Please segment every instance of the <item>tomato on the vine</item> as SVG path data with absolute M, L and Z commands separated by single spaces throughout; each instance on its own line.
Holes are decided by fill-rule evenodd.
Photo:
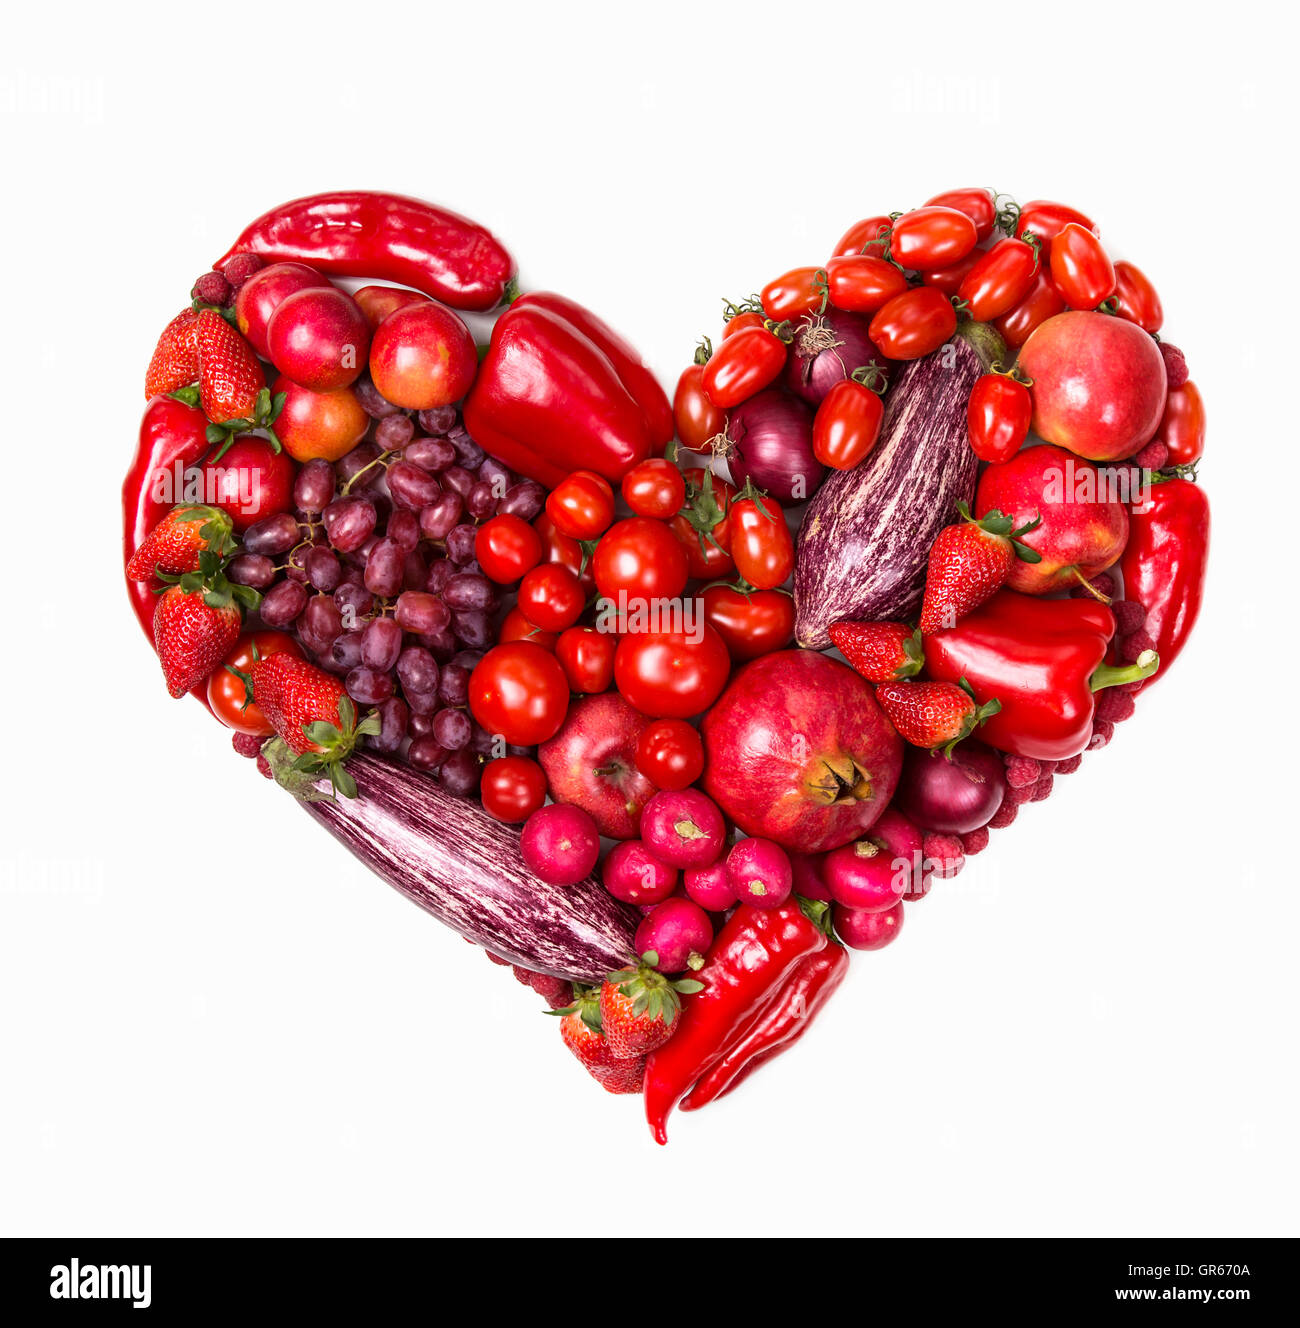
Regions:
M 788 342 L 764 325 L 746 327 L 732 336 L 725 337 L 704 368 L 702 384 L 709 401 L 720 409 L 731 409 L 771 384 L 780 374 L 786 363 Z
M 887 237 L 892 228 L 893 220 L 890 216 L 876 216 L 854 223 L 835 246 L 833 257 L 864 253 L 884 258 L 888 251 L 887 239 L 882 243 L 882 238 Z
M 544 772 L 538 763 L 526 757 L 512 755 L 491 760 L 484 766 L 481 777 L 480 794 L 484 809 L 497 820 L 510 824 L 522 822 L 544 804 L 547 793 L 547 780 Z
M 925 206 L 904 214 L 894 224 L 890 240 L 890 255 L 896 263 L 909 270 L 922 271 L 941 269 L 960 261 L 976 246 L 978 239 L 975 223 L 963 212 L 944 206 Z
M 794 562 L 794 543 L 782 509 L 776 501 L 761 494 L 747 483 L 730 505 L 729 518 L 731 538 L 730 551 L 738 572 L 748 583 L 759 589 L 770 589 L 782 584 L 792 574 Z
M 939 290 L 919 285 L 893 298 L 874 315 L 868 329 L 869 338 L 879 352 L 889 359 L 902 360 L 917 359 L 929 354 L 948 341 L 956 331 L 957 321 L 956 312 L 949 298 Z
M 898 267 L 881 257 L 855 254 L 830 259 L 825 268 L 830 306 L 847 312 L 874 313 L 891 299 L 908 289 L 907 277 Z
M 687 500 L 682 512 L 669 522 L 669 528 L 686 553 L 690 577 L 701 580 L 726 579 L 735 573 L 735 565 L 730 552 L 729 505 L 736 492 L 735 487 L 702 467 L 685 471 Z
M 572 690 L 577 693 L 594 694 L 604 692 L 613 684 L 614 658 L 618 640 L 615 634 L 586 626 L 573 626 L 561 634 L 555 648 L 556 657 L 564 671 Z
M 266 630 L 241 635 L 220 668 L 214 671 L 207 683 L 207 699 L 212 712 L 226 726 L 238 732 L 255 736 L 269 736 L 275 731 L 255 701 L 247 701 L 247 692 L 244 681 L 229 671 L 231 667 L 246 674 L 254 661 L 254 653 L 263 658 L 276 653 L 287 653 L 299 658 L 303 657 L 302 648 L 292 636 L 279 631 Z
M 1116 281 L 1115 272 L 1110 259 L 1097 236 L 1077 223 L 1068 223 L 1059 233 L 1051 245 L 1049 259 L 1052 279 L 1069 307 L 1078 310 L 1093 310 L 1114 292 Z
M 689 573 L 688 559 L 685 551 L 667 524 L 645 517 L 635 516 L 617 522 L 600 540 L 593 555 L 592 564 L 597 590 L 605 598 L 616 602 L 623 593 L 630 599 L 675 598 L 685 587 Z
M 981 376 L 974 385 L 968 404 L 967 414 L 968 434 L 971 448 L 980 460 L 992 463 L 1006 462 L 1019 450 L 1027 435 L 1032 415 L 1032 401 L 1026 384 L 1010 374 L 991 372 Z
M 995 200 L 990 190 L 982 188 L 965 188 L 942 192 L 926 201 L 926 206 L 946 207 L 962 212 L 972 221 L 976 229 L 977 241 L 982 243 L 993 231 L 996 221 Z
M 994 326 L 1009 347 L 1018 348 L 1024 344 L 1035 329 L 1049 318 L 1065 310 L 1065 303 L 1051 279 L 1050 272 L 1041 267 L 1028 294 L 1014 308 L 994 319 Z
M 712 403 L 705 394 L 702 381 L 705 367 L 704 363 L 696 363 L 687 367 L 680 376 L 674 396 L 673 409 L 676 434 L 682 446 L 693 452 L 708 452 L 712 438 L 725 431 L 727 414 Z
M 498 645 L 489 650 L 474 668 L 469 685 L 469 708 L 479 724 L 491 734 L 500 736 L 508 745 L 535 746 L 549 739 L 559 730 L 568 708 L 569 688 L 562 668 L 553 655 L 536 644 L 521 640 Z
M 813 452 L 822 464 L 835 469 L 845 470 L 855 468 L 870 454 L 878 441 L 883 415 L 883 406 L 879 391 L 852 376 L 833 385 L 818 407 L 813 424 Z
M 748 309 L 734 314 L 727 318 L 724 324 L 722 335 L 724 341 L 740 332 L 752 327 L 764 327 L 767 320 L 764 312 Z
M 502 514 L 493 517 L 480 526 L 475 537 L 475 557 L 486 577 L 499 584 L 512 584 L 543 559 L 543 541 L 534 528 L 517 516 Z
M 1207 421 L 1203 399 L 1195 383 L 1189 380 L 1179 387 L 1169 391 L 1163 418 L 1155 438 L 1165 444 L 1169 452 L 1169 461 L 1176 465 L 1191 465 L 1200 459 L 1204 451 Z
M 620 638 L 615 657 L 615 680 L 619 691 L 634 708 L 651 717 L 687 718 L 705 711 L 719 696 L 730 672 L 730 656 L 719 634 L 702 621 L 696 632 L 674 631 L 631 633 Z
M 686 499 L 686 483 L 678 467 L 664 458 L 651 458 L 633 467 L 623 479 L 621 489 L 622 498 L 636 515 L 663 520 L 670 518 L 679 511 Z
M 593 471 L 578 470 L 563 478 L 546 499 L 545 509 L 561 533 L 578 540 L 592 540 L 598 538 L 613 521 L 615 509 L 613 490 L 608 480 Z
M 761 302 L 766 316 L 778 322 L 799 317 L 820 308 L 825 296 L 825 270 L 815 267 L 799 267 L 784 274 L 766 285 L 761 292 Z
M 517 606 L 529 622 L 546 632 L 557 633 L 571 626 L 581 614 L 585 605 L 585 598 L 578 576 L 570 569 L 558 563 L 544 563 L 530 570 L 522 579 L 519 590 Z
M 685 720 L 668 718 L 654 721 L 643 729 L 638 741 L 634 759 L 637 770 L 658 789 L 674 791 L 686 788 L 702 776 L 705 761 L 702 741 L 699 732 Z
M 1116 312 L 1120 317 L 1136 324 L 1151 334 L 1158 333 L 1163 324 L 1163 310 L 1159 296 L 1154 286 L 1141 270 L 1131 263 L 1121 260 L 1114 264 L 1116 284 L 1113 298 Z
M 972 267 L 959 287 L 958 298 L 966 304 L 971 317 L 977 322 L 988 322 L 1011 309 L 1029 294 L 1038 270 L 1039 256 L 1037 248 L 1030 243 L 1017 239 L 1005 239 L 996 244 Z
M 1082 212 L 1066 205 L 1046 200 L 1032 200 L 1021 207 L 1014 232 L 1016 238 L 1023 238 L 1030 232 L 1037 236 L 1045 255 L 1055 239 L 1067 224 L 1077 224 L 1095 233 L 1097 228 L 1094 222 Z
M 728 585 L 711 585 L 703 591 L 701 597 L 705 621 L 722 639 L 732 659 L 738 663 L 787 647 L 793 638 L 795 619 L 793 598 L 782 590 L 748 590 Z

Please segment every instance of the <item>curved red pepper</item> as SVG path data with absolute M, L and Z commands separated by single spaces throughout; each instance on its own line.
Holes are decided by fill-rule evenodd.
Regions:
M 722 1057 L 697 1083 L 680 1105 L 683 1111 L 696 1110 L 731 1092 L 758 1068 L 794 1045 L 810 1027 L 816 1015 L 842 983 L 849 968 L 848 953 L 844 946 L 832 942 L 823 950 L 807 957 L 800 962 L 749 1032 L 730 1046 Z
M 1155 665 L 1115 668 L 1102 664 L 1116 625 L 1110 609 L 1097 601 L 1080 599 L 1045 600 L 1002 590 L 985 604 L 959 621 L 956 626 L 925 638 L 927 673 L 933 679 L 957 683 L 967 681 L 980 705 L 997 698 L 1002 709 L 984 722 L 979 737 L 997 749 L 1041 760 L 1063 760 L 1085 751 L 1091 735 L 1096 689 L 1149 677 Z
M 511 294 L 516 267 L 512 256 L 488 230 L 461 215 L 406 196 L 370 191 L 337 191 L 300 198 L 272 209 L 249 225 L 217 264 L 218 269 L 237 252 L 253 252 L 271 262 L 294 261 L 305 263 L 326 274 L 387 280 L 410 286 L 456 309 L 485 311 L 500 305 Z
M 826 934 L 794 902 L 772 910 L 758 910 L 742 903 L 720 930 L 702 969 L 692 975 L 704 984 L 704 990 L 686 999 L 673 1036 L 647 1058 L 644 1082 L 645 1115 L 657 1142 L 667 1143 L 666 1122 L 672 1110 L 698 1080 L 718 1062 L 732 1044 L 745 1037 L 799 962 L 828 945 Z
M 1199 615 L 1206 573 L 1210 530 L 1210 511 L 1207 496 L 1197 484 L 1178 478 L 1151 485 L 1145 501 L 1130 508 L 1130 539 L 1120 562 L 1126 597 L 1144 605 L 1147 615 L 1143 630 L 1152 637 L 1161 660 L 1160 678 L 1179 655 Z
M 648 372 L 624 343 L 594 315 L 557 296 L 542 294 L 521 298 L 496 321 L 488 350 L 464 407 L 464 426 L 483 448 L 513 470 L 552 488 L 574 469 L 594 470 L 616 485 L 632 467 L 649 456 L 667 427 L 671 435 L 671 413 L 666 399 L 649 414 L 642 404 Z M 629 359 L 642 370 L 631 383 L 625 375 Z M 613 345 L 623 348 L 616 356 L 610 353 Z

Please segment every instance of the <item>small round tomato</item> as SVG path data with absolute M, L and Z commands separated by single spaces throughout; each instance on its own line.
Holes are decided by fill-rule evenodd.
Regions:
M 976 187 L 947 191 L 927 200 L 926 206 L 944 207 L 957 210 L 968 216 L 976 228 L 977 242 L 982 242 L 992 233 L 996 220 L 995 200 L 990 190 Z
M 663 458 L 651 458 L 633 467 L 623 479 L 621 489 L 622 498 L 636 515 L 664 520 L 673 516 L 680 510 L 686 499 L 686 484 L 681 472 L 675 464 Z
M 1165 411 L 1156 439 L 1165 443 L 1169 451 L 1169 462 L 1178 465 L 1190 465 L 1199 460 L 1204 452 L 1207 422 L 1203 399 L 1195 383 L 1190 380 L 1168 393 Z
M 701 777 L 704 766 L 704 750 L 699 732 L 683 719 L 659 719 L 647 725 L 639 737 L 634 760 L 638 771 L 658 789 L 674 791 L 685 789 Z
M 545 563 L 534 567 L 523 576 L 519 589 L 517 606 L 529 622 L 546 632 L 559 633 L 572 625 L 581 614 L 585 605 L 585 598 L 577 575 L 571 570 L 558 563 Z
M 730 553 L 729 505 L 736 492 L 735 487 L 702 467 L 685 471 L 687 498 L 683 512 L 669 521 L 669 528 L 687 555 L 690 577 L 702 580 L 726 579 L 735 573 L 735 565 Z
M 680 375 L 674 397 L 673 406 L 676 434 L 682 446 L 693 452 L 701 453 L 710 451 L 712 439 L 726 429 L 726 414 L 709 400 L 703 389 L 704 364 L 692 364 Z
M 972 450 L 980 460 L 995 463 L 1006 462 L 1020 449 L 1027 435 L 1032 415 L 1032 400 L 1026 384 L 1008 374 L 993 372 L 981 376 L 973 388 L 967 410 L 968 435 Z
M 688 580 L 689 568 L 686 552 L 665 523 L 648 518 L 636 516 L 617 522 L 600 540 L 593 555 L 592 564 L 597 588 L 601 596 L 614 601 L 624 594 L 630 599 L 672 598 L 680 595 Z
M 510 609 L 503 620 L 497 636 L 498 645 L 521 640 L 531 642 L 553 654 L 559 639 L 556 633 L 542 630 L 530 622 L 519 607 L 515 606 Z
M 825 292 L 825 271 L 816 267 L 799 267 L 779 277 L 763 288 L 760 298 L 765 314 L 778 322 L 798 317 L 816 310 L 822 305 Z
M 1038 250 L 1030 243 L 1017 239 L 1005 239 L 996 244 L 972 267 L 959 287 L 958 298 L 965 302 L 972 318 L 979 322 L 988 322 L 1011 309 L 1028 295 L 1033 285 L 1039 264 Z
M 830 305 L 843 311 L 859 313 L 874 313 L 891 299 L 908 289 L 907 277 L 897 266 L 880 257 L 856 254 L 831 258 L 825 267 Z
M 544 510 L 533 522 L 533 528 L 542 540 L 543 550 L 543 561 L 563 564 L 578 576 L 585 594 L 589 596 L 595 592 L 595 582 L 592 574 L 590 553 L 593 546 L 589 541 L 586 545 L 561 533 Z
M 887 216 L 876 216 L 854 223 L 835 246 L 833 257 L 855 254 L 868 253 L 884 258 L 888 250 L 888 237 L 893 225 L 892 219 Z
M 615 680 L 619 691 L 634 708 L 651 717 L 687 718 L 707 710 L 721 693 L 730 671 L 730 658 L 720 635 L 701 620 L 694 631 L 665 631 L 628 634 L 621 638 L 615 654 Z
M 492 647 L 474 668 L 469 685 L 469 703 L 472 714 L 479 724 L 491 734 L 500 736 L 508 745 L 535 746 L 549 739 L 559 730 L 568 708 L 569 689 L 563 670 L 553 655 L 528 641 L 514 641 Z
M 537 762 L 523 756 L 505 756 L 490 761 L 484 766 L 481 777 L 480 794 L 484 809 L 496 819 L 508 824 L 521 823 L 544 804 L 547 793 L 547 780 L 544 772 Z
M 572 626 L 561 634 L 555 648 L 555 654 L 565 673 L 572 691 L 585 694 L 597 694 L 608 690 L 613 681 L 615 652 L 618 644 L 618 637 L 610 632 L 603 632 L 589 626 Z
M 1034 200 L 1025 204 L 1020 210 L 1015 230 L 1015 238 L 1022 238 L 1030 231 L 1039 238 L 1045 254 L 1065 226 L 1073 223 L 1095 233 L 1097 228 L 1094 222 L 1084 214 L 1066 205 L 1045 200 Z
M 1114 292 L 1116 283 L 1115 271 L 1109 257 L 1097 236 L 1077 223 L 1068 223 L 1059 233 L 1051 245 L 1049 262 L 1053 282 L 1070 308 L 1078 310 L 1093 310 Z
M 976 226 L 966 214 L 953 208 L 941 206 L 925 206 L 904 214 L 894 224 L 890 240 L 890 257 L 903 268 L 916 271 L 926 271 L 944 268 L 958 262 L 974 249 L 978 241 Z
M 207 462 L 204 467 L 204 492 L 212 495 L 211 502 L 229 513 L 235 532 L 241 533 L 263 519 L 292 509 L 292 491 L 296 470 L 294 463 L 285 452 L 276 451 L 268 438 L 246 435 L 237 438 L 219 459 Z
M 256 702 L 247 701 L 247 691 L 243 680 L 230 672 L 231 667 L 247 674 L 256 654 L 262 658 L 279 653 L 287 653 L 303 659 L 303 649 L 292 636 L 281 632 L 267 630 L 241 635 L 231 652 L 208 680 L 207 691 L 208 704 L 216 717 L 228 727 L 238 732 L 258 736 L 270 736 L 275 731 Z
M 1114 294 L 1115 310 L 1119 316 L 1136 324 L 1151 334 L 1157 333 L 1163 325 L 1163 308 L 1156 289 L 1142 271 L 1128 261 L 1120 260 L 1114 264 L 1116 282 Z
M 770 589 L 783 583 L 792 574 L 794 562 L 794 543 L 780 505 L 770 498 L 764 497 L 747 484 L 730 506 L 731 555 L 742 578 L 757 589 Z
M 702 384 L 709 401 L 716 407 L 723 410 L 731 409 L 771 384 L 784 369 L 787 358 L 787 343 L 765 326 L 750 326 L 725 339 L 705 365 Z
M 815 456 L 822 464 L 835 469 L 845 470 L 855 468 L 870 454 L 878 441 L 883 415 L 883 406 L 879 391 L 851 377 L 834 384 L 817 409 L 813 425 L 813 448 Z
M 1046 269 L 1041 267 L 1028 294 L 1014 308 L 994 319 L 994 326 L 1009 347 L 1019 349 L 1041 323 L 1065 310 L 1065 303 Z
M 547 497 L 545 509 L 561 533 L 578 540 L 590 540 L 598 538 L 610 526 L 614 516 L 614 499 L 612 485 L 602 476 L 592 471 L 578 470 L 565 477 Z
M 793 638 L 795 617 L 793 598 L 782 590 L 744 591 L 725 584 L 706 587 L 701 596 L 705 620 L 721 637 L 732 659 L 738 663 L 787 647 Z
M 908 360 L 920 358 L 936 350 L 954 335 L 957 325 L 956 312 L 949 298 L 936 289 L 922 286 L 913 288 L 889 301 L 872 319 L 868 330 L 869 338 L 880 353 L 889 359 Z
M 492 518 L 479 527 L 475 539 L 475 557 L 486 577 L 499 584 L 511 584 L 519 580 L 543 559 L 543 542 L 536 530 L 520 518 L 506 513 Z

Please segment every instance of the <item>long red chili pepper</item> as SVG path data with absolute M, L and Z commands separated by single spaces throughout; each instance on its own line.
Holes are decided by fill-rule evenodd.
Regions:
M 672 1110 L 700 1078 L 712 1068 L 734 1042 L 745 1036 L 794 968 L 809 955 L 821 951 L 828 944 L 826 933 L 794 902 L 773 910 L 758 910 L 742 903 L 722 928 L 702 968 L 694 975 L 705 988 L 685 1001 L 675 1034 L 647 1059 L 644 1083 L 646 1117 L 657 1143 L 667 1143 L 666 1122 Z
M 821 951 L 808 956 L 799 963 L 748 1033 L 730 1046 L 721 1058 L 697 1083 L 680 1105 L 682 1111 L 696 1110 L 731 1092 L 759 1067 L 788 1049 L 804 1035 L 817 1014 L 845 979 L 849 965 L 847 949 L 838 943 L 830 943 Z
M 326 274 L 394 281 L 414 288 L 456 309 L 481 311 L 492 309 L 510 298 L 516 267 L 512 256 L 488 230 L 463 216 L 410 197 L 371 191 L 338 191 L 304 197 L 275 207 L 249 225 L 217 264 L 218 269 L 237 252 L 254 252 L 270 262 L 300 261 Z

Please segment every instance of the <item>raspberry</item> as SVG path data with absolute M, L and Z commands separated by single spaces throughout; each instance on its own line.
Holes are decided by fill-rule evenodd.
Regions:
M 484 952 L 489 961 L 498 966 L 511 966 L 510 961 L 503 959 L 486 950 Z
M 1163 469 L 1169 458 L 1168 447 L 1158 439 L 1153 439 L 1133 457 L 1134 464 L 1145 469 L 1154 471 Z
M 256 759 L 256 765 L 259 772 L 267 779 L 273 779 L 274 775 L 268 760 L 260 751 Z
M 224 307 L 228 305 L 232 297 L 231 285 L 227 278 L 219 272 L 211 271 L 200 276 L 192 288 L 191 296 L 203 304 Z
M 1011 755 L 1006 758 L 1006 780 L 1009 787 L 1015 789 L 1031 786 L 1040 778 L 1042 773 L 1039 763 L 1034 759 L 1021 756 Z
M 958 874 L 964 864 L 962 842 L 957 836 L 926 833 L 923 838 L 923 871 L 930 875 L 943 879 L 948 879 Z
M 1029 795 L 1037 780 L 1032 783 L 1018 787 L 1008 786 L 1004 795 L 1003 806 L 1010 805 L 1018 805 L 1028 800 Z
M 1054 776 L 1049 773 L 1039 780 L 1033 787 L 1029 794 L 1028 801 L 1033 802 L 1041 802 L 1051 795 L 1054 780 Z
M 1080 767 L 1082 760 L 1081 754 L 1056 763 L 1055 773 L 1065 775 L 1075 772 Z
M 242 756 L 249 758 L 255 758 L 259 755 L 264 739 L 253 735 L 236 732 L 232 736 L 232 746 L 235 752 Z
M 530 971 L 519 965 L 512 965 L 512 971 L 516 980 L 523 985 L 527 986 L 531 986 L 532 975 Z
M 542 974 L 533 974 L 530 983 L 532 990 L 544 999 L 551 1009 L 561 1009 L 573 1004 L 573 991 L 570 983 L 563 979 Z
M 222 273 L 233 291 L 237 291 L 253 274 L 264 266 L 263 260 L 254 253 L 240 253 L 232 256 L 224 265 Z
M 1129 635 L 1139 630 L 1144 626 L 1147 616 L 1145 608 L 1138 602 L 1124 599 L 1113 604 L 1112 608 L 1116 621 L 1116 634 L 1121 637 Z
M 1166 342 L 1159 342 L 1158 347 L 1165 363 L 1168 389 L 1172 390 L 1184 385 L 1188 379 L 1189 374 L 1184 354 L 1178 347 Z
M 1107 745 L 1113 736 L 1113 724 L 1106 721 L 1095 721 L 1092 736 L 1088 745 L 1088 750 L 1099 750 Z
M 1095 713 L 1096 719 L 1115 724 L 1132 717 L 1136 707 L 1132 694 L 1105 689 L 1098 698 Z
M 988 822 L 987 829 L 1000 828 L 1005 828 L 1013 823 L 1018 813 L 1018 804 L 1005 797 L 999 809 Z
M 973 856 L 984 850 L 988 845 L 990 837 L 988 828 L 979 828 L 961 836 L 961 840 L 963 852 L 966 857 Z
M 1124 637 L 1119 643 L 1119 652 L 1121 661 L 1125 663 L 1134 663 L 1142 653 L 1155 649 L 1155 640 L 1144 630 L 1139 630 Z

